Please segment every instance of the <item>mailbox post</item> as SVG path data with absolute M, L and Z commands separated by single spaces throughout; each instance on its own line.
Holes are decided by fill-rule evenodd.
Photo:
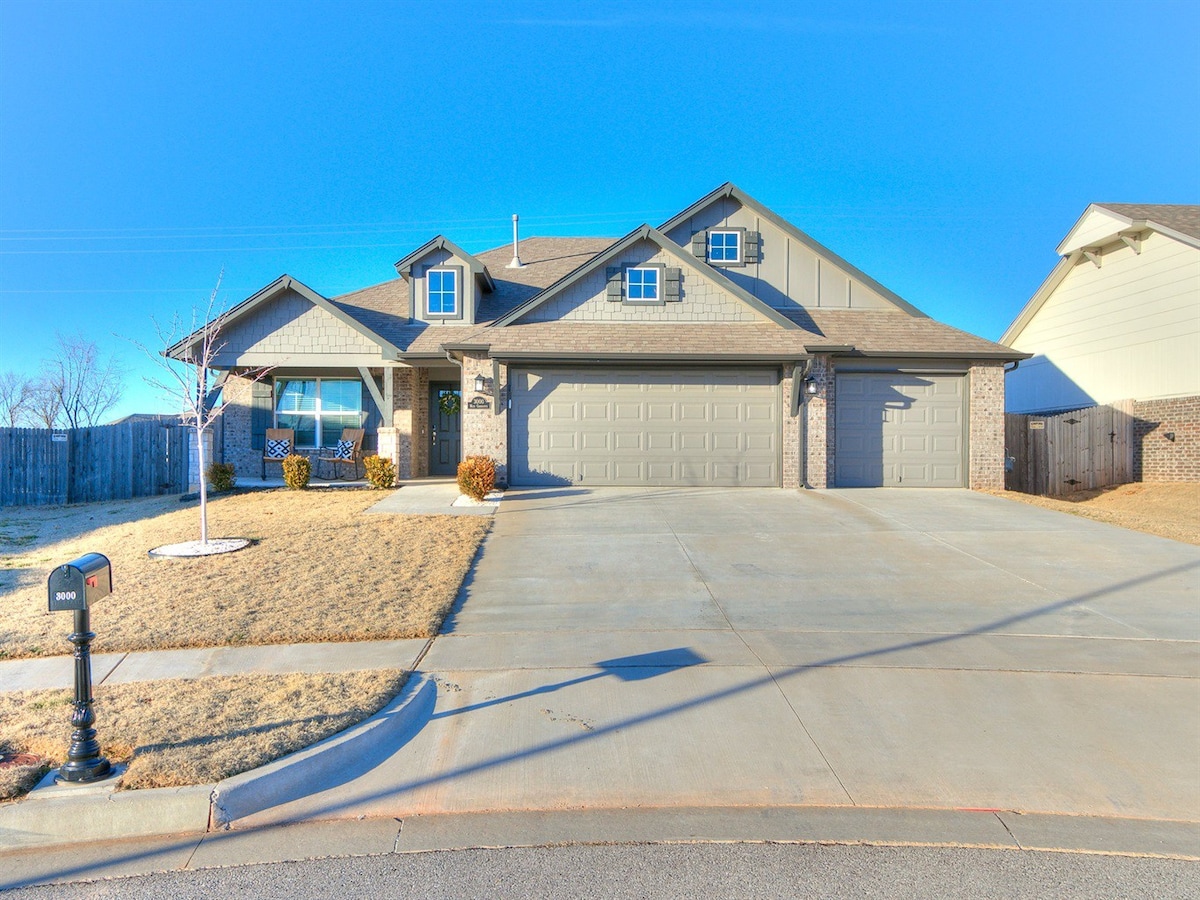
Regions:
M 52 571 L 48 580 L 49 611 L 73 611 L 75 628 L 68 638 L 74 645 L 74 680 L 75 696 L 71 722 L 73 729 L 66 763 L 58 769 L 60 777 L 66 782 L 87 783 L 101 780 L 112 774 L 110 762 L 101 754 L 94 724 L 90 645 L 95 635 L 90 629 L 90 604 L 111 593 L 111 564 L 103 554 L 89 553 Z

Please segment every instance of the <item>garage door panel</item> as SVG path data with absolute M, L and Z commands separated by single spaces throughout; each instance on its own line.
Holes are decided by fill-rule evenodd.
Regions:
M 545 370 L 512 372 L 512 480 L 514 484 L 548 484 L 569 481 L 593 484 L 694 484 L 774 486 L 779 484 L 779 377 L 775 370 Z
M 726 432 L 713 432 L 711 435 L 711 443 L 713 451 L 722 452 L 736 452 L 742 449 L 742 436 L 736 433 Z
M 840 486 L 962 486 L 965 482 L 965 378 L 960 375 L 912 375 L 896 373 L 845 373 L 837 376 L 835 390 L 835 483 Z

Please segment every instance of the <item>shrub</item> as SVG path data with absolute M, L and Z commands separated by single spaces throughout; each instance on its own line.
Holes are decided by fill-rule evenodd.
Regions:
M 466 457 L 458 466 L 457 475 L 457 481 L 460 491 L 464 494 L 478 501 L 482 500 L 495 488 L 496 470 L 495 463 L 490 457 L 479 455 Z
M 213 490 L 217 492 L 227 492 L 233 490 L 236 484 L 235 469 L 233 463 L 224 463 L 214 462 L 206 469 L 206 477 Z
M 301 490 L 307 487 L 311 476 L 312 466 L 311 460 L 305 456 L 298 454 L 291 454 L 282 460 L 282 466 L 284 481 L 288 488 L 295 490 Z
M 395 482 L 395 468 L 392 460 L 376 455 L 365 457 L 364 462 L 366 480 L 374 487 L 380 489 L 392 488 Z

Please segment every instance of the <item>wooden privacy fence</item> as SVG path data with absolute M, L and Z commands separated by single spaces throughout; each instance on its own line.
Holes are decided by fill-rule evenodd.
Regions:
M 1061 496 L 1078 491 L 1131 482 L 1133 478 L 1133 428 L 1132 401 L 1122 401 L 1114 405 L 1092 407 L 1049 416 L 1018 414 L 1005 414 L 1006 454 L 1008 458 L 1006 487 L 1011 490 L 1040 495 Z
M 187 428 L 150 421 L 64 430 L 21 428 L 0 429 L 0 506 L 38 505 L 89 502 L 182 492 L 187 488 L 189 432 Z

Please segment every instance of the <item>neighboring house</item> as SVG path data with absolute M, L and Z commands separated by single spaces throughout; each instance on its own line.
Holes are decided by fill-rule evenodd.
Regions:
M 1002 337 L 1001 342 L 1034 356 L 1007 376 L 1007 408 L 1010 412 L 1049 413 L 1134 400 L 1134 474 L 1140 480 L 1200 480 L 1200 205 L 1091 204 L 1057 248 L 1062 259 Z
M 365 423 L 368 449 L 395 460 L 401 479 L 452 474 L 464 454 L 486 454 L 499 462 L 499 479 L 512 485 L 933 486 L 989 488 L 1003 486 L 1003 365 L 1024 355 L 935 321 L 728 183 L 656 228 L 644 224 L 621 239 L 538 238 L 472 255 L 440 235 L 395 263 L 399 278 L 330 299 L 285 275 L 225 314 L 220 367 L 234 378 L 251 366 L 275 366 L 270 379 L 254 386 L 250 405 L 228 410 L 224 433 L 224 457 L 243 473 L 256 472 L 267 427 L 295 427 L 302 448 L 329 446 L 346 426 Z M 194 336 L 168 351 L 177 356 Z

